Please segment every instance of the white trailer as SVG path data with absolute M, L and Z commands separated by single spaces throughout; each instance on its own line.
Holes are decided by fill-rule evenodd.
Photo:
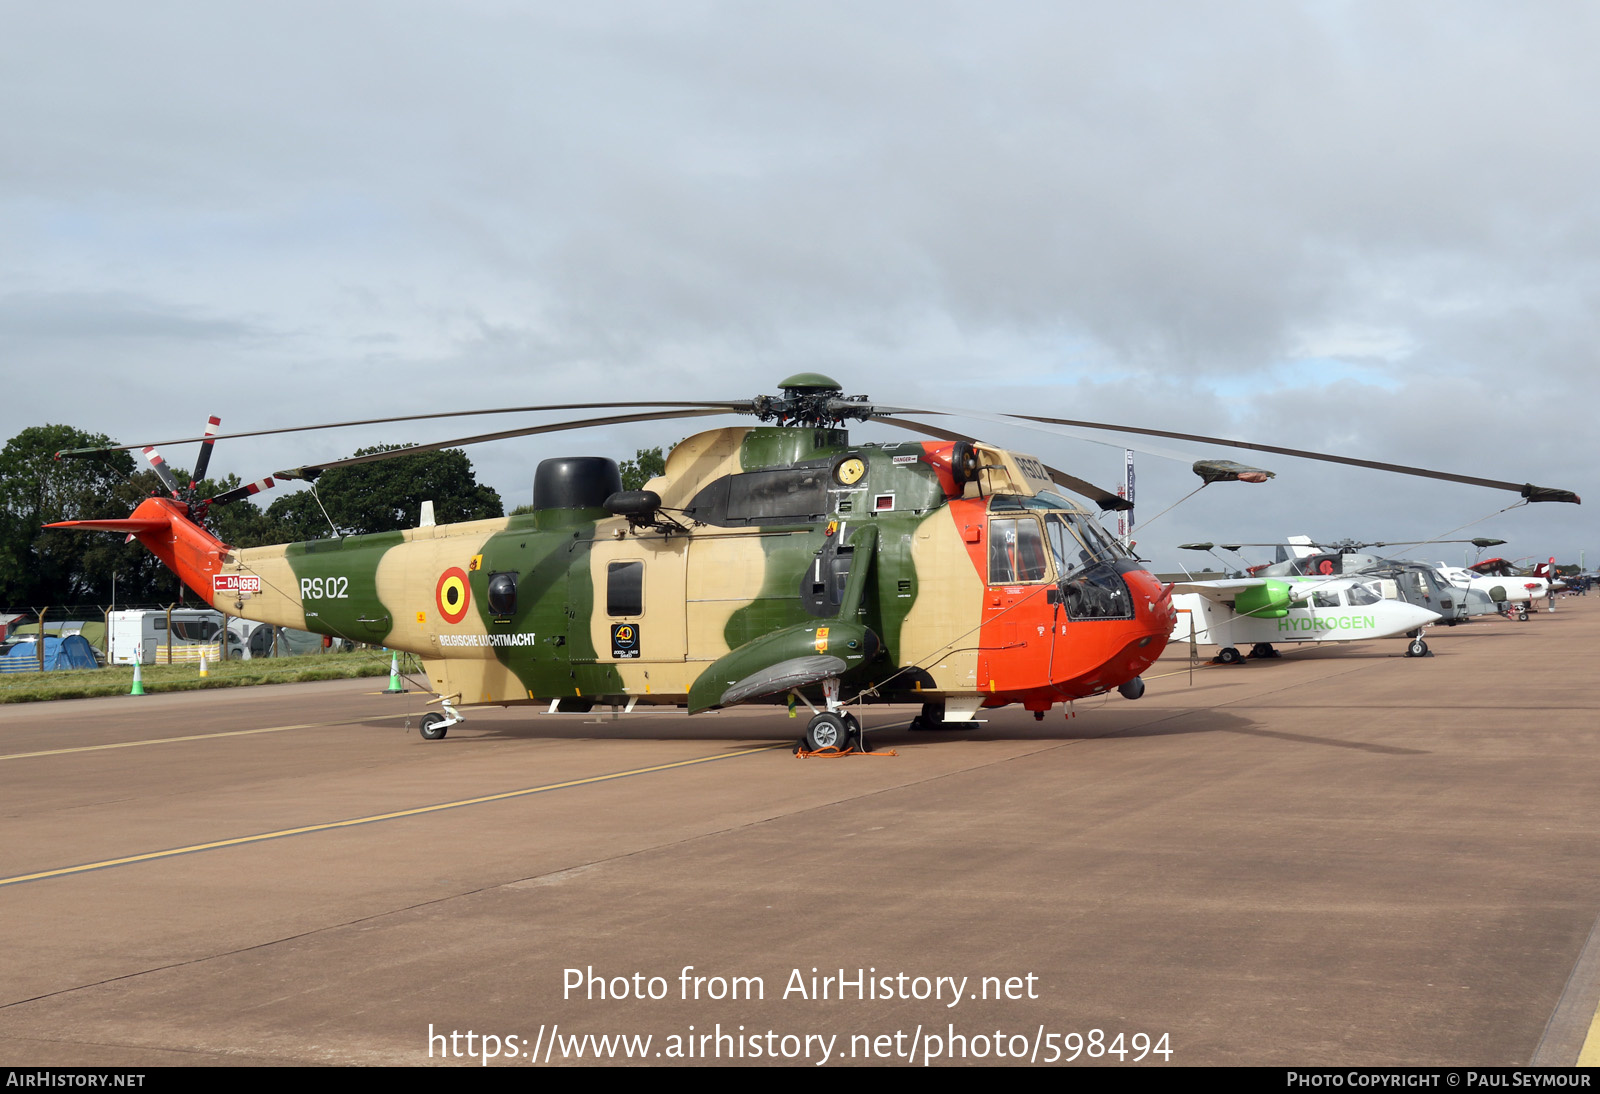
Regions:
M 113 664 L 145 664 L 198 662 L 203 657 L 213 663 L 221 658 L 222 613 L 206 609 L 152 609 L 111 612 L 108 618 L 107 661 Z

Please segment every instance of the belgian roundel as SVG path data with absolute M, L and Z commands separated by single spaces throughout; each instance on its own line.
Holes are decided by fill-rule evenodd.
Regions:
M 436 588 L 436 603 L 441 615 L 446 622 L 452 624 L 460 623 L 466 616 L 470 603 L 470 590 L 466 573 L 458 567 L 453 567 L 442 573 Z

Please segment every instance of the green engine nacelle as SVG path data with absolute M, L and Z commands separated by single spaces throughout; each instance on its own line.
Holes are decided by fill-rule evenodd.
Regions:
M 1291 592 L 1287 583 L 1269 578 L 1263 585 L 1251 587 L 1241 591 L 1234 602 L 1237 614 L 1257 618 L 1281 618 L 1286 616 L 1291 605 Z

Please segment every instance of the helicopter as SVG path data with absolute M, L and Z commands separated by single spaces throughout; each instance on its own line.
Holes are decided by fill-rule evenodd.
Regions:
M 1104 510 L 1128 507 L 1118 496 L 1018 452 L 910 418 L 946 411 L 872 405 L 821 374 L 802 373 L 779 384 L 781 395 L 715 402 L 597 403 L 463 412 L 654 408 L 646 411 L 520 428 L 289 469 L 204 500 L 185 491 L 149 445 L 146 453 L 167 487 L 122 520 L 65 521 L 51 527 L 123 533 L 138 539 L 205 601 L 230 614 L 417 654 L 440 709 L 422 719 L 421 735 L 437 741 L 474 705 L 536 705 L 559 711 L 667 706 L 699 712 L 749 703 L 804 703 L 812 712 L 800 744 L 809 751 L 867 746 L 855 710 L 864 702 L 922 703 L 913 729 L 970 723 L 981 709 L 1017 704 L 1041 718 L 1056 704 L 1114 691 L 1136 700 L 1174 625 L 1171 593 L 1067 491 L 1089 498 Z M 730 413 L 753 415 L 762 425 L 717 428 L 691 436 L 672 448 L 663 475 L 625 492 L 614 460 L 590 456 L 548 458 L 536 468 L 531 514 L 257 548 L 231 548 L 205 529 L 206 512 L 288 479 L 313 480 L 329 468 L 484 441 L 599 425 Z M 1190 435 L 1053 418 L 990 415 L 1067 428 L 1102 428 L 1247 447 L 1517 490 L 1528 500 L 1579 500 L 1569 492 Z M 853 443 L 844 424 L 870 419 L 919 432 L 926 441 Z M 1265 481 L 1267 472 L 1212 459 L 1195 465 L 1203 481 Z M 235 437 L 459 415 L 426 414 L 230 435 Z M 203 465 L 217 434 L 205 435 L 201 440 Z

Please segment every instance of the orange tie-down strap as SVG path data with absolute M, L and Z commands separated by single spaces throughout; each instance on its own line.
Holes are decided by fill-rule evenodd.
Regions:
M 820 758 L 838 758 L 851 756 L 864 757 L 895 757 L 899 754 L 894 750 L 885 750 L 863 751 L 851 746 L 843 750 L 831 746 L 814 751 L 807 751 L 800 745 L 796 745 L 794 753 L 796 757 L 801 759 Z

